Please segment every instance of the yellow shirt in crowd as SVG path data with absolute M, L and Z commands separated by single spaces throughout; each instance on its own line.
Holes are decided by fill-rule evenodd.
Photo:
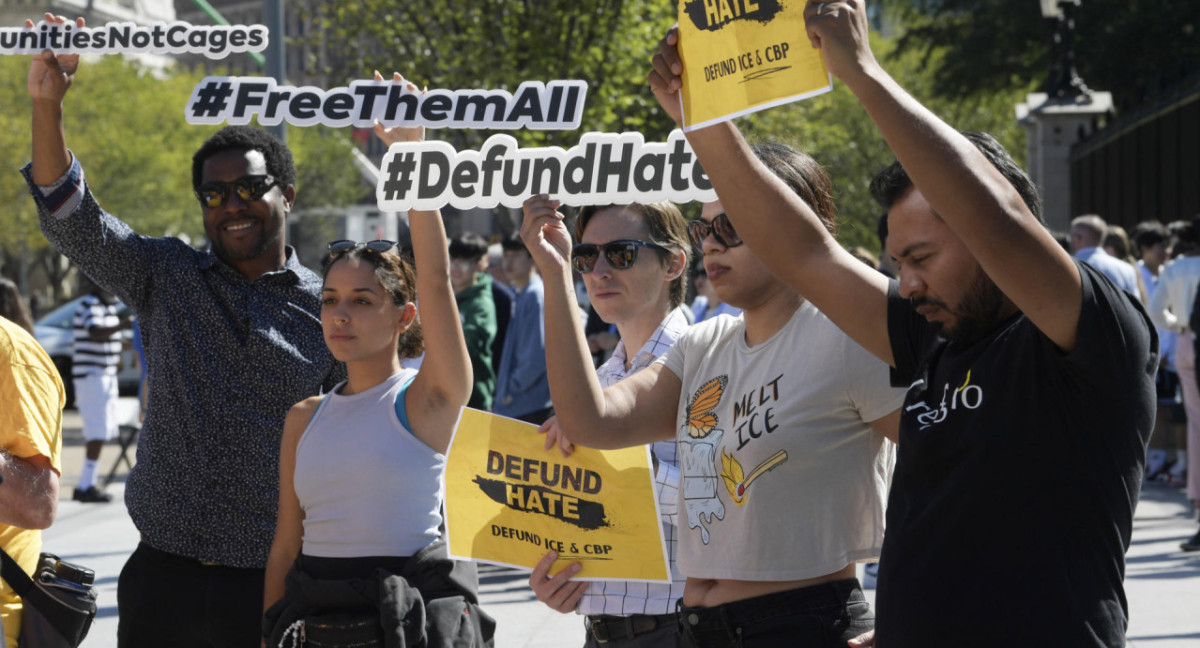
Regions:
M 47 354 L 30 334 L 4 317 L 0 317 L 0 448 L 14 457 L 25 458 L 40 455 L 48 458 L 53 469 L 61 475 L 62 413 L 65 402 L 65 393 L 59 374 Z M 32 573 L 41 550 L 41 531 L 23 529 L 0 522 L 0 544 L 28 573 Z M 21 624 L 21 602 L 8 584 L 0 580 L 0 616 L 8 646 L 16 646 Z

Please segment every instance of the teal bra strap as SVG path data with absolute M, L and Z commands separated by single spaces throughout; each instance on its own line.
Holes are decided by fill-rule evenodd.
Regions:
M 408 420 L 405 399 L 406 394 L 409 387 L 415 378 L 415 375 L 398 390 L 394 404 L 394 408 L 397 416 L 400 422 L 407 431 L 413 432 Z

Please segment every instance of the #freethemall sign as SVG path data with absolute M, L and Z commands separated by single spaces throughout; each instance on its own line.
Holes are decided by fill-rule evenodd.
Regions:
M 757 111 L 819 95 L 832 89 L 832 80 L 819 50 L 812 48 L 806 34 L 803 12 L 806 2 L 802 0 L 679 0 L 679 51 L 684 64 L 682 100 L 684 130 L 689 131 Z
M 549 550 L 559 552 L 558 570 L 566 562 L 582 561 L 584 566 L 577 580 L 620 580 L 665 581 L 670 577 L 653 487 L 649 450 L 643 446 L 607 452 L 578 447 L 571 457 L 563 459 L 557 449 L 544 450 L 544 439 L 535 426 L 466 407 L 448 452 L 446 474 L 446 526 L 450 557 L 532 569 Z
M 434 141 L 392 144 L 383 160 L 375 195 L 379 208 L 387 211 L 431 210 L 450 205 L 458 209 L 506 207 L 519 208 L 529 196 L 545 193 L 569 205 L 645 203 L 667 201 L 678 203 L 716 200 L 716 192 L 681 131 L 675 129 L 664 143 L 645 143 L 642 133 L 585 133 L 577 145 L 565 150 L 559 147 L 520 148 L 514 137 L 499 133 L 488 138 L 479 150 L 456 151 L 448 142 Z
M 113 22 L 97 27 L 79 27 L 71 22 L 61 24 L 42 21 L 29 28 L 0 28 L 0 54 L 37 54 L 48 49 L 60 54 L 103 54 L 152 52 L 162 54 L 202 54 L 211 59 L 220 59 L 234 53 L 265 51 L 269 43 L 269 31 L 265 25 L 247 25 L 197 26 L 181 21 L 141 25 L 131 22 Z
M 275 125 L 285 122 L 292 125 L 371 128 L 376 118 L 385 126 L 440 128 L 562 130 L 577 129 L 581 121 L 588 84 L 583 80 L 525 81 L 513 92 L 483 89 L 410 91 L 403 82 L 370 80 L 354 81 L 347 87 L 324 89 L 311 86 L 290 86 L 278 84 L 270 77 L 232 77 L 210 76 L 197 83 L 185 108 L 186 122 L 193 124 L 248 124 L 254 117 L 262 125 Z

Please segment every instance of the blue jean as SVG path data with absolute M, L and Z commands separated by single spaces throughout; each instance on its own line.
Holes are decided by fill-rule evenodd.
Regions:
M 781 646 L 802 646 L 806 648 L 845 648 L 848 640 L 874 627 L 874 617 L 856 579 L 845 579 L 728 603 L 709 608 L 680 606 L 678 647 L 687 648 L 761 648 Z

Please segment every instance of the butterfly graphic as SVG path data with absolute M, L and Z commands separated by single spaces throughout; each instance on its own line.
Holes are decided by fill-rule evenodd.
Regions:
M 728 380 L 727 376 L 723 375 L 713 378 L 705 383 L 696 391 L 687 407 L 687 427 L 689 436 L 695 438 L 703 438 L 708 436 L 718 423 L 718 417 L 714 411 L 720 400 Z

